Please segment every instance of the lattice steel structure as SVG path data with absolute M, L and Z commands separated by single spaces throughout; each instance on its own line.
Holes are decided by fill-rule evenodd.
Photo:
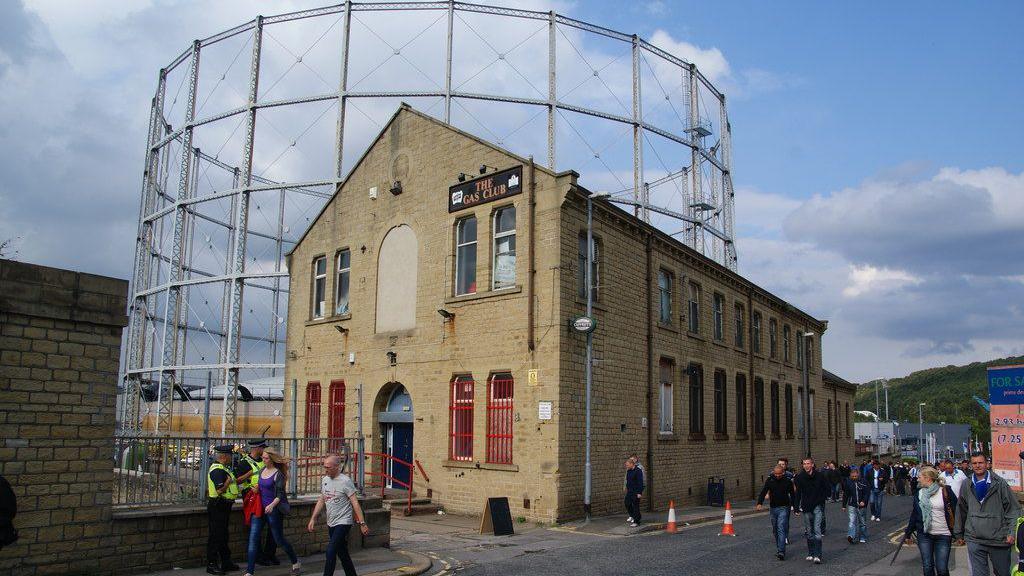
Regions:
M 736 269 L 730 131 L 724 96 L 696 66 L 638 37 L 553 13 L 449 1 L 355 3 L 258 18 L 194 43 L 159 73 L 149 124 L 124 368 L 123 428 L 143 428 L 142 393 L 155 394 L 157 410 L 146 427 L 155 432 L 170 432 L 175 390 L 205 383 L 211 371 L 224 391 L 221 433 L 234 433 L 239 381 L 283 374 L 283 329 L 288 279 L 283 257 L 332 193 L 399 99 L 523 155 L 543 157 L 550 168 L 578 170 L 588 188 L 612 190 L 611 199 L 732 269 Z

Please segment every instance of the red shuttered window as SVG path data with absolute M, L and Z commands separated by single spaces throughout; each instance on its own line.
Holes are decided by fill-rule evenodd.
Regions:
M 307 384 L 306 395 L 305 420 L 305 437 L 308 439 L 315 439 L 320 437 L 321 392 L 320 382 L 310 382 Z M 316 450 L 316 442 L 307 442 L 307 450 Z
M 457 461 L 471 461 L 473 457 L 473 413 L 475 384 L 471 375 L 460 375 L 454 377 L 451 382 L 450 411 L 450 428 L 449 459 Z
M 344 380 L 332 380 L 329 389 L 328 437 L 332 439 L 331 451 L 337 451 L 343 443 L 340 439 L 344 438 L 345 432 L 345 384 Z
M 512 464 L 513 419 L 514 382 L 511 373 L 498 373 L 492 375 L 488 382 L 487 409 L 487 462 L 498 464 Z

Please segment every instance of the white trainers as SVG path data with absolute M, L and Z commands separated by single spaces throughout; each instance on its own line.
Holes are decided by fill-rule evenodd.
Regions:
M 632 517 L 628 517 L 626 520 L 627 523 L 633 523 L 634 521 Z
M 639 525 L 635 522 L 631 522 L 630 525 L 632 527 L 638 527 Z
M 805 559 L 808 561 L 813 561 L 814 557 L 812 556 L 807 556 Z
M 814 557 L 813 559 L 813 563 L 816 564 L 821 564 L 822 562 L 822 560 L 818 557 Z
M 859 543 L 867 543 L 867 540 L 865 538 L 861 538 L 859 541 Z

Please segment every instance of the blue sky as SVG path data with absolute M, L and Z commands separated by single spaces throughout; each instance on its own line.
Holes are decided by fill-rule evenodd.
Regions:
M 560 2 L 507 2 L 560 13 L 643 37 L 701 67 L 727 95 L 732 128 L 740 273 L 831 324 L 822 347 L 827 367 L 852 380 L 901 375 L 918 368 L 1024 354 L 1024 114 L 1024 42 L 1019 27 L 1024 18 L 1024 3 L 892 3 Z M 122 277 L 130 276 L 147 114 L 158 71 L 196 38 L 210 35 L 256 16 L 251 3 L 148 0 L 61 3 L 33 1 L 0 3 L 0 174 L 0 240 L 13 237 L 18 259 Z M 329 123 L 273 168 L 301 171 L 323 163 L 333 126 Z M 397 102 L 361 110 L 352 124 L 356 136 L 345 154 L 350 162 Z M 594 176 L 600 168 L 578 144 L 570 166 L 611 187 L 621 180 L 621 164 L 612 163 L 610 176 Z M 507 145 L 518 153 L 537 153 L 543 121 L 521 130 Z M 278 89 L 324 90 L 317 79 L 301 66 Z M 530 76 L 547 63 L 528 45 L 515 53 L 515 63 Z M 261 4 L 264 15 L 320 5 L 304 0 Z M 599 64 L 615 55 L 604 46 L 579 39 L 581 50 Z M 424 13 L 399 24 L 411 35 L 434 18 Z M 280 45 L 303 46 L 309 35 L 279 33 Z M 384 84 L 417 76 L 397 68 L 384 71 Z M 492 40 L 498 44 L 524 36 L 516 29 L 502 29 Z M 474 125 L 467 112 L 462 126 L 492 140 L 499 136 Z M 495 83 L 510 82 L 511 71 L 494 67 Z M 215 94 L 210 105 L 227 107 L 232 93 Z M 329 55 L 320 75 L 338 74 Z M 495 119 L 494 109 L 478 108 L 476 115 Z M 560 139 L 572 158 L 572 133 Z M 280 127 L 298 121 L 281 115 Z M 530 119 L 515 113 L 508 122 Z

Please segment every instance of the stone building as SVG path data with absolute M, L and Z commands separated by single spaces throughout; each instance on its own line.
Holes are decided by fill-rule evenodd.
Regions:
M 569 325 L 585 312 L 586 201 L 574 171 L 556 173 L 403 105 L 387 124 L 291 252 L 284 429 L 292 427 L 292 381 L 296 383 L 294 428 L 307 436 L 354 436 L 361 426 L 369 447 L 421 465 L 430 482 L 416 469 L 416 490 L 453 512 L 479 513 L 488 496 L 508 496 L 513 515 L 541 521 L 562 520 L 582 515 L 584 444 L 584 336 Z M 593 438 L 593 511 L 598 514 L 621 509 L 624 457 L 637 453 L 647 470 L 649 507 L 664 508 L 670 499 L 687 506 L 704 501 L 708 476 L 723 477 L 727 498 L 750 498 L 779 455 L 798 459 L 803 450 L 799 335 L 808 332 L 812 454 L 821 459 L 852 459 L 852 386 L 822 379 L 820 338 L 827 325 L 610 203 L 595 200 L 594 331 Z M 397 464 L 391 475 L 402 481 L 409 471 Z

